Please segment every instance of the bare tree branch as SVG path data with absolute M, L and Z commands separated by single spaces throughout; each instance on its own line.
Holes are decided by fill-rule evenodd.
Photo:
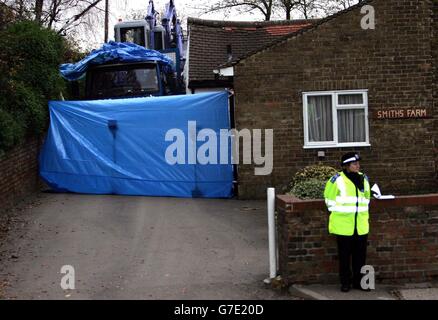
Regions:
M 235 8 L 242 8 L 252 10 L 257 10 L 262 13 L 266 21 L 268 21 L 271 19 L 274 2 L 276 0 L 221 0 L 207 7 L 204 11 L 204 13 L 208 13 L 220 11 L 227 10 Z
M 345 9 L 361 1 L 359 0 L 218 0 L 208 5 L 203 10 L 203 14 L 224 11 L 229 11 L 236 8 L 240 8 L 246 12 L 253 11 L 257 11 L 261 13 L 267 21 L 272 19 L 273 14 L 278 10 L 284 12 L 286 20 L 291 20 L 294 12 L 299 13 L 306 19 L 324 14 L 331 14 L 337 11 Z
M 63 27 L 62 27 L 56 32 L 59 34 L 63 33 L 70 25 L 78 20 L 86 14 L 99 3 L 103 0 L 97 0 L 93 2 L 81 12 L 75 15 L 66 22 Z

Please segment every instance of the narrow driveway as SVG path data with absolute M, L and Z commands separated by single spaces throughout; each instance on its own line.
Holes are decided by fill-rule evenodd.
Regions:
M 264 201 L 249 201 L 206 199 L 190 199 L 54 194 L 46 193 L 39 196 L 36 205 L 14 214 L 18 219 L 0 247 L 0 279 L 3 283 L 3 296 L 10 299 L 290 299 L 264 286 L 263 280 L 269 274 L 266 207 Z M 75 271 L 75 290 L 64 291 L 60 285 L 62 275 L 60 271 L 63 265 L 72 265 Z

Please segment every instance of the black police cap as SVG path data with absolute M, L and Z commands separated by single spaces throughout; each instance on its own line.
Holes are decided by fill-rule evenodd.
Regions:
M 344 154 L 341 159 L 341 165 L 350 164 L 348 163 L 354 162 L 362 160 L 361 159 L 359 155 L 359 154 L 353 152 L 349 152 L 349 153 Z

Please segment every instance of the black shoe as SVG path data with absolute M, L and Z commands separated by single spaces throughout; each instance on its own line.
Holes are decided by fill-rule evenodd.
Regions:
M 342 285 L 341 287 L 341 291 L 344 292 L 349 292 L 350 290 L 350 285 Z

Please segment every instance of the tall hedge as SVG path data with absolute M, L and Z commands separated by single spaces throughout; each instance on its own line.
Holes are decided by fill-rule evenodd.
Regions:
M 58 66 L 62 62 L 66 48 L 64 40 L 54 32 L 46 29 L 31 21 L 20 21 L 9 25 L 6 29 L 0 30 L 0 39 L 2 39 L 2 46 L 0 52 L 0 155 L 21 141 L 28 135 L 36 135 L 42 133 L 47 126 L 48 112 L 47 104 L 49 100 L 58 98 L 60 93 L 64 88 L 65 84 L 58 72 Z

